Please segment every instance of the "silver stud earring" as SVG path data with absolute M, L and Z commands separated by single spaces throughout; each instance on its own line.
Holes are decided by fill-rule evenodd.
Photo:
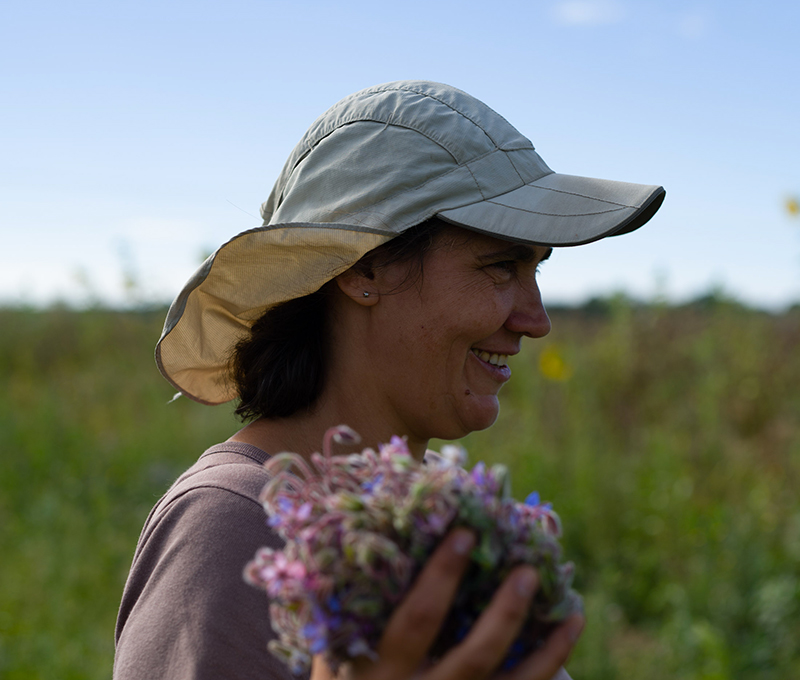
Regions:
M 367 298 L 368 296 L 369 298 L 370 293 L 366 291 L 363 292 L 363 297 Z

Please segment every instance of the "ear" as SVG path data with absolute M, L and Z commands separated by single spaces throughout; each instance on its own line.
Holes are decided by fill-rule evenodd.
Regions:
M 339 288 L 343 293 L 354 301 L 363 306 L 374 306 L 379 300 L 379 294 L 374 280 L 374 276 L 371 272 L 365 273 L 356 271 L 353 267 L 335 278 L 335 280 Z

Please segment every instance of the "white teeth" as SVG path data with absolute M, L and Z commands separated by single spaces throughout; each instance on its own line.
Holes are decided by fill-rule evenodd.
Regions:
M 488 353 L 490 352 L 473 349 L 471 350 L 478 358 L 487 363 L 497 366 L 506 366 L 507 364 L 508 355 L 494 353 L 494 354 Z

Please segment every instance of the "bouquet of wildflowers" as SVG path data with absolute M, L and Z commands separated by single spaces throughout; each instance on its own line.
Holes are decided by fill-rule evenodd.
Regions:
M 432 553 L 452 526 L 468 526 L 478 535 L 460 591 L 431 651 L 432 661 L 463 639 L 512 568 L 525 562 L 539 570 L 540 586 L 522 633 L 505 661 L 509 668 L 541 642 L 553 625 L 582 608 L 580 597 L 570 588 L 573 564 L 560 564 L 559 521 L 549 504 L 541 504 L 535 492 L 520 504 L 509 496 L 506 468 L 478 463 L 469 473 L 462 467 L 466 457 L 461 447 L 445 446 L 440 454 L 428 453 L 423 464 L 410 455 L 404 440 L 394 436 L 389 444 L 348 455 L 331 455 L 331 443 L 357 443 L 358 436 L 343 425 L 327 432 L 322 452 L 312 454 L 313 469 L 297 454 L 283 452 L 265 463 L 273 476 L 261 496 L 271 526 L 287 541 L 282 552 L 262 547 L 245 569 L 245 579 L 269 593 L 271 622 L 279 638 L 270 642 L 270 650 L 298 674 L 309 667 L 312 655 L 322 653 L 335 671 L 342 662 L 364 655 L 373 658 L 387 621 Z

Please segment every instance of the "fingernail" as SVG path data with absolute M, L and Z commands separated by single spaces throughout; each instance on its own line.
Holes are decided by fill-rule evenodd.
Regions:
M 580 636 L 585 624 L 585 620 L 581 617 L 577 617 L 568 623 L 567 633 L 571 644 L 575 644 Z
M 455 553 L 462 556 L 468 554 L 471 550 L 474 544 L 474 538 L 471 532 L 464 530 L 460 530 L 456 532 L 453 542 L 453 549 Z
M 530 597 L 533 593 L 536 587 L 537 578 L 535 573 L 529 569 L 523 569 L 515 576 L 515 586 L 519 595 L 526 598 Z

